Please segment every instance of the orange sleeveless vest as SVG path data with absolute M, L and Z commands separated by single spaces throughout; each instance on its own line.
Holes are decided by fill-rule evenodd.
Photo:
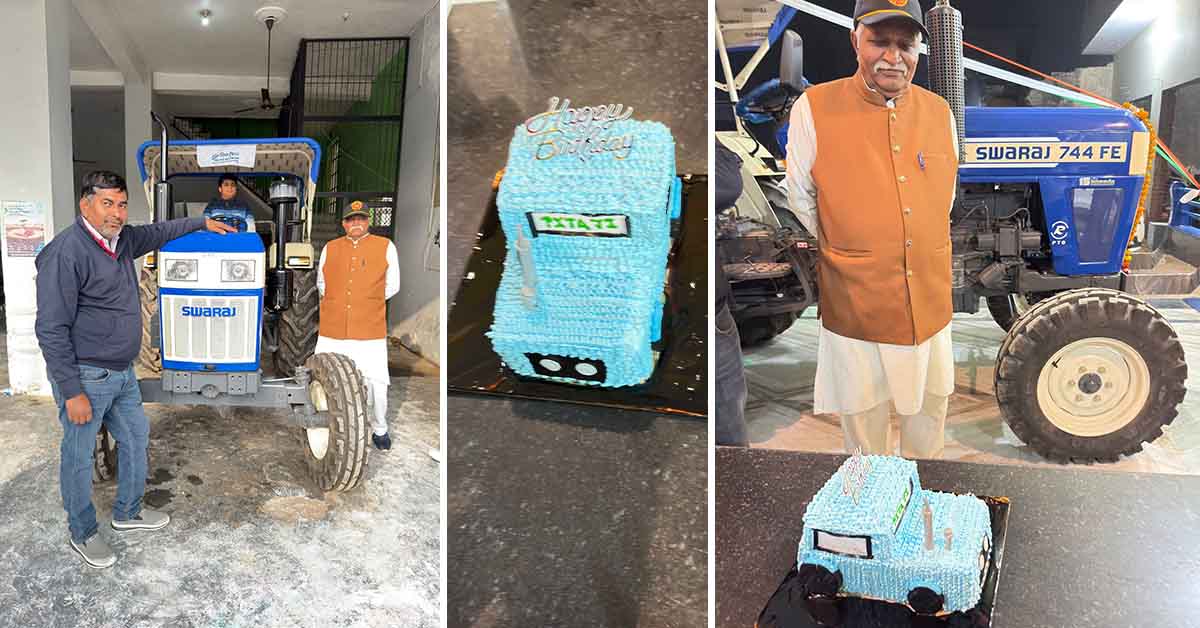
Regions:
M 886 344 L 919 345 L 949 324 L 952 312 L 949 218 L 958 164 L 951 135 L 950 108 L 941 97 L 914 85 L 889 108 L 881 95 L 869 89 L 859 73 L 852 77 L 814 86 L 806 91 L 811 106 L 817 140 L 817 156 L 811 172 L 817 191 L 820 256 L 818 266 L 819 304 L 823 327 L 841 336 Z
M 388 239 L 368 234 L 356 244 L 347 237 L 335 239 L 326 245 L 323 272 L 325 291 L 320 306 L 319 334 L 328 338 L 361 340 L 386 338 L 387 334 L 385 288 L 386 284 Z

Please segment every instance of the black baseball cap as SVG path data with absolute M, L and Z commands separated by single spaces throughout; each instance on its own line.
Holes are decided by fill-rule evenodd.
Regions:
M 370 218 L 370 214 L 367 210 L 366 205 L 360 200 L 354 200 L 349 205 L 345 213 L 343 214 L 342 219 L 345 220 L 355 216 L 361 216 Z
M 860 22 L 869 25 L 873 25 L 886 20 L 897 18 L 907 18 L 917 25 L 926 40 L 930 38 L 923 22 L 923 14 L 918 0 L 857 0 L 853 17 L 855 28 Z

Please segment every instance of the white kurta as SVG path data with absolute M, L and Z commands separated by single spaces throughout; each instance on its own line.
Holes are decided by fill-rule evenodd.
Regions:
M 950 323 L 931 338 L 915 346 L 878 343 L 843 337 L 820 326 L 817 369 L 814 387 L 814 412 L 830 414 L 858 414 L 890 400 L 894 402 L 897 413 L 905 415 L 918 414 L 925 392 L 940 396 L 949 396 L 954 390 L 954 370 Z M 790 116 L 787 151 L 787 183 L 791 208 L 801 222 L 814 236 L 818 236 L 817 191 L 811 173 L 817 154 L 817 138 L 810 104 L 806 95 L 802 95 L 793 105 Z M 951 115 L 950 131 L 957 154 L 957 130 L 955 120 Z
M 387 432 L 386 415 L 386 390 L 390 383 L 388 368 L 388 350 L 386 338 L 360 340 L 352 339 L 336 339 L 318 335 L 315 353 L 339 353 L 351 358 L 371 387 L 375 403 L 376 417 L 375 433 L 381 435 Z M 400 283 L 398 255 L 394 245 L 389 239 L 386 251 L 387 268 L 385 279 L 385 301 L 398 292 Z M 326 248 L 322 248 L 317 273 L 317 285 L 319 293 L 323 299 L 326 285 L 323 275 Z

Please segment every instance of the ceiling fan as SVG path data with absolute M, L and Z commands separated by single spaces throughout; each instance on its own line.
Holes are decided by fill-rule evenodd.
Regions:
M 280 7 L 264 7 L 255 12 L 256 17 L 266 25 L 268 38 L 267 47 L 267 69 L 266 86 L 260 90 L 260 101 L 257 105 L 233 111 L 235 115 L 258 110 L 269 112 L 280 107 L 272 102 L 269 91 L 271 75 L 270 67 L 271 57 L 271 39 L 273 27 L 286 16 L 286 12 Z

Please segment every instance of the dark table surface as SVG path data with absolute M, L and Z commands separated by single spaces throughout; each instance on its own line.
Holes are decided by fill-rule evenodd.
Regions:
M 706 420 L 541 401 L 452 394 L 447 403 L 448 504 L 447 573 L 448 623 L 449 627 L 552 626 L 707 626 L 707 427 Z M 632 0 L 514 1 L 452 6 L 447 23 L 447 292 L 452 306 L 487 207 L 492 177 L 503 166 L 514 127 L 530 115 L 544 110 L 550 96 L 568 97 L 577 105 L 620 103 L 633 108 L 635 118 L 661 121 L 671 129 L 676 142 L 677 170 L 682 173 L 705 174 L 709 140 L 707 132 L 708 9 L 703 1 L 649 3 Z
M 920 460 L 919 471 L 923 488 L 1011 498 L 1006 545 L 992 624 L 997 628 L 1066 627 L 1178 627 L 1200 625 L 1200 477 L 1110 472 L 1072 468 L 1039 468 Z M 807 502 L 843 461 L 845 456 L 768 450 L 719 448 L 716 454 L 716 626 L 751 628 L 763 607 L 793 565 Z

